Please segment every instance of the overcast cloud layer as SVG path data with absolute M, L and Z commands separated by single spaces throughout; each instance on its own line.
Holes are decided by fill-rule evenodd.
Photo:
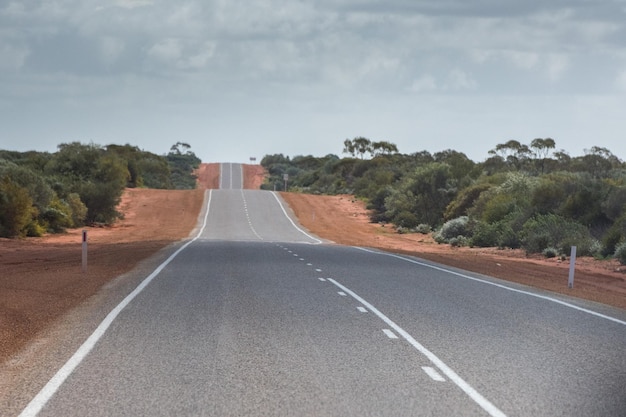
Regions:
M 0 1 L 0 149 L 54 151 L 60 142 L 129 143 L 163 155 L 175 141 L 186 141 L 204 162 L 247 161 L 249 157 L 281 152 L 289 155 L 341 153 L 343 139 L 359 136 L 396 143 L 402 153 L 458 149 L 476 161 L 483 161 L 494 146 L 513 138 L 527 144 L 534 138 L 554 137 L 558 148 L 578 156 L 592 146 L 606 147 L 626 160 L 626 1 L 622 0 L 470 0 L 321 0 L 315 1 L 273 0 L 251 1 L 227 0 L 173 2 L 158 0 L 100 0 Z

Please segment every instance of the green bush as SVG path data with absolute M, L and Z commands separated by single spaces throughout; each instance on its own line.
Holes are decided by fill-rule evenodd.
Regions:
M 621 244 L 617 245 L 614 255 L 615 258 L 619 260 L 622 265 L 626 265 L 626 242 L 622 242 Z
M 543 250 L 549 247 L 554 247 L 558 249 L 563 253 L 569 253 L 570 247 L 575 245 L 579 248 L 578 253 L 581 255 L 590 255 L 593 240 L 587 228 L 580 224 L 557 215 L 551 214 L 535 216 L 526 222 L 523 227 L 523 235 L 522 246 L 528 253 L 542 253 Z
M 559 251 L 557 248 L 551 247 L 546 247 L 542 252 L 543 256 L 544 256 L 547 258 L 554 258 L 558 256 L 559 255 Z
M 70 193 L 67 198 L 66 201 L 71 210 L 72 227 L 80 227 L 84 225 L 85 220 L 87 216 L 87 208 L 81 200 L 79 195 L 75 193 Z
M 488 183 L 481 183 L 477 184 L 471 185 L 460 191 L 452 202 L 447 206 L 443 217 L 447 220 L 458 217 L 463 216 L 468 214 L 468 212 L 481 195 L 481 194 L 490 189 L 492 185 Z
M 403 228 L 413 228 L 417 226 L 419 222 L 415 214 L 408 211 L 401 211 L 398 215 L 394 217 L 393 221 L 396 226 Z
M 0 237 L 5 237 L 10 238 L 27 235 L 26 229 L 36 216 L 37 210 L 33 206 L 33 202 L 27 190 L 14 182 L 7 176 L 0 179 Z
M 474 225 L 472 237 L 470 243 L 471 246 L 484 247 L 494 247 L 503 248 L 507 247 L 512 248 L 519 248 L 521 243 L 517 233 L 513 229 L 509 221 L 503 220 L 498 222 L 492 223 L 479 222 Z
M 430 233 L 432 229 L 430 225 L 423 223 L 422 223 L 418 225 L 415 230 L 417 233 L 426 234 Z
M 55 198 L 46 210 L 41 216 L 41 217 L 46 223 L 48 231 L 55 233 L 61 232 L 70 227 L 73 227 L 72 214 L 71 207 L 65 202 Z
M 603 245 L 602 254 L 603 256 L 607 256 L 612 255 L 615 251 L 618 244 L 622 241 L 626 240 L 626 209 L 623 214 L 617 219 L 603 237 L 602 241 Z
M 448 242 L 451 246 L 456 247 L 468 246 L 471 240 L 464 236 L 458 236 L 449 239 Z
M 467 216 L 463 216 L 447 221 L 434 235 L 435 240 L 439 243 L 449 243 L 451 239 L 458 239 L 458 237 L 462 237 L 469 234 L 468 227 L 468 222 L 469 220 Z
M 41 225 L 36 221 L 32 221 L 26 226 L 25 231 L 26 236 L 31 237 L 40 237 L 44 235 L 46 231 L 45 226 Z

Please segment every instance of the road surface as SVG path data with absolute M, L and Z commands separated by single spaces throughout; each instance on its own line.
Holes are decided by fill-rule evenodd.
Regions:
M 278 195 L 268 191 L 242 190 L 241 165 L 222 164 L 221 189 L 208 192 L 201 230 L 147 276 L 141 285 L 118 305 L 75 352 L 68 352 L 66 365 L 51 371 L 49 383 L 24 403 L 22 416 L 141 416 L 202 415 L 211 416 L 303 415 L 320 416 L 625 416 L 626 412 L 626 311 L 539 291 L 409 257 L 329 244 L 302 230 Z

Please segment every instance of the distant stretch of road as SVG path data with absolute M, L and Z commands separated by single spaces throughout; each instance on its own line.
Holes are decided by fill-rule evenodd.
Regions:
M 268 191 L 243 190 L 241 165 L 222 163 L 220 189 L 207 192 L 207 205 L 199 233 L 165 261 L 100 324 L 77 352 L 67 352 L 68 360 L 24 410 L 23 416 L 202 416 L 626 416 L 626 311 L 535 290 L 414 258 L 364 249 L 327 244 L 301 227 L 278 195 Z

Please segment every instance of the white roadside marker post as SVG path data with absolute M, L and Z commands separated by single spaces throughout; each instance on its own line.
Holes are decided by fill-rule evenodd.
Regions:
M 573 288 L 574 282 L 575 265 L 576 259 L 576 246 L 572 246 L 571 248 L 570 263 L 569 275 L 568 284 L 568 288 Z
M 87 248 L 87 231 L 83 229 L 82 234 L 82 272 L 86 274 L 87 268 L 87 257 L 88 253 Z

